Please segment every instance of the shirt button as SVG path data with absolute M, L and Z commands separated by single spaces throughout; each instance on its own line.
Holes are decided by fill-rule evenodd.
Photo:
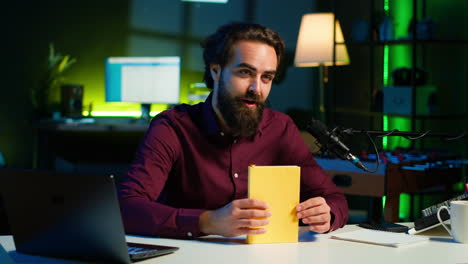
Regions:
M 187 236 L 190 237 L 192 237 L 192 233 L 191 232 L 187 232 Z
M 234 177 L 237 178 L 238 178 L 239 175 L 236 173 L 234 173 Z
M 234 140 L 233 143 L 236 144 L 237 142 L 237 140 Z
M 224 136 L 224 132 L 220 132 L 220 135 L 223 136 Z

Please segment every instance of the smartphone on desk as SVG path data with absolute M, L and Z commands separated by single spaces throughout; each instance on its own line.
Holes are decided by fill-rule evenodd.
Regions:
M 387 222 L 364 222 L 357 225 L 363 228 L 376 230 L 383 231 L 399 233 L 405 233 L 409 229 L 407 226 L 399 224 Z

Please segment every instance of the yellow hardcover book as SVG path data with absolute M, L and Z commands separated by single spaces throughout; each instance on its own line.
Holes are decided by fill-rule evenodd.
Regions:
M 298 242 L 298 219 L 296 216 L 296 207 L 299 203 L 300 181 L 300 167 L 296 166 L 259 166 L 251 165 L 248 169 L 249 176 L 248 183 L 248 194 L 249 198 L 253 198 L 265 201 L 269 204 L 272 215 L 269 219 L 269 224 L 263 227 L 268 231 L 264 234 L 247 236 L 247 243 L 289 243 Z

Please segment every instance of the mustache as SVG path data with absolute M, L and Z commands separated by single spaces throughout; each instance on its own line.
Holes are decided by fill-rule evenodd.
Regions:
M 264 104 L 264 102 L 262 102 L 260 96 L 257 94 L 251 91 L 248 91 L 244 96 L 240 97 L 241 96 L 237 97 L 238 102 L 239 101 L 246 100 L 254 101 L 258 104 Z
M 251 99 L 256 101 L 260 98 L 259 97 L 257 94 L 250 90 L 248 90 L 245 96 L 245 99 Z

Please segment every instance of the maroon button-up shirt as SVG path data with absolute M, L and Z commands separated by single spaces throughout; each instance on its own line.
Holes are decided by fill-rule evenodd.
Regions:
M 127 233 L 154 236 L 189 238 L 202 235 L 199 229 L 199 216 L 206 210 L 218 209 L 233 200 L 247 197 L 248 166 L 254 164 L 258 166 L 265 165 L 296 165 L 301 167 L 301 201 L 318 196 L 324 197 L 331 208 L 332 220 L 331 230 L 341 227 L 347 222 L 348 209 L 345 197 L 314 160 L 310 151 L 300 136 L 298 129 L 287 115 L 269 109 L 265 109 L 257 134 L 248 138 L 233 138 L 222 133 L 218 126 L 212 106 L 210 94 L 206 102 L 195 105 L 182 105 L 162 113 L 153 119 L 147 132 L 137 152 L 136 157 L 125 179 L 121 182 L 119 195 L 124 225 Z

